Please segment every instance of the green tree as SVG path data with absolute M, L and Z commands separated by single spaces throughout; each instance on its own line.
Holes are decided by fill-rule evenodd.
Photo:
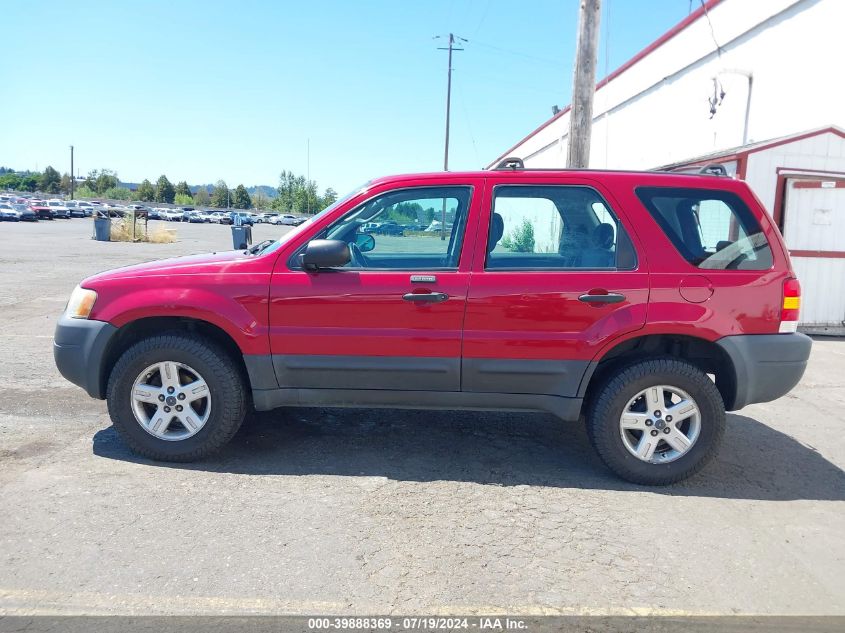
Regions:
M 321 199 L 320 203 L 321 209 L 328 207 L 335 203 L 338 199 L 338 195 L 336 191 L 330 187 L 325 190 L 324 194 Z
M 98 171 L 96 170 L 91 170 L 86 177 L 86 181 L 82 185 L 92 191 L 97 192 L 97 186 L 96 182 Z
M 521 252 L 534 253 L 535 239 L 533 226 L 527 218 L 524 218 L 521 224 L 508 235 L 503 238 L 501 242 L 503 247 L 514 252 Z
M 95 170 L 89 173 L 89 179 L 94 175 L 95 183 L 95 190 L 101 194 L 103 194 L 108 190 L 119 186 L 119 180 L 115 171 L 107 169 L 102 169 L 98 172 Z
M 108 189 L 101 193 L 100 196 L 107 199 L 124 200 L 133 200 L 132 193 L 128 188 L 115 186 Z M 152 185 L 147 181 L 151 188 L 152 190 Z
M 138 200 L 146 202 L 151 202 L 155 200 L 156 196 L 156 192 L 150 180 L 144 179 L 136 191 L 136 196 Z
M 179 206 L 192 206 L 195 202 L 193 198 L 189 195 L 181 193 L 177 193 L 174 199 L 174 203 Z
M 50 193 L 55 194 L 59 192 L 61 177 L 57 170 L 56 170 L 51 166 L 47 166 L 41 175 L 39 185 L 40 190 L 46 193 Z
M 261 187 L 255 188 L 255 192 L 252 196 L 252 204 L 255 209 L 260 210 L 268 205 L 269 201 L 268 197 Z
M 230 193 L 226 183 L 222 180 L 218 180 L 211 194 L 211 206 L 219 208 L 228 208 L 230 201 Z
M 19 184 L 19 179 L 16 174 L 9 173 L 5 173 L 2 175 L 0 175 L 0 189 L 6 190 L 7 189 L 14 190 L 18 190 Z
M 232 193 L 231 202 L 232 207 L 239 209 L 250 209 L 252 206 L 252 201 L 245 187 L 241 184 L 239 184 Z
M 93 190 L 88 187 L 87 184 L 83 184 L 75 190 L 75 198 L 79 199 L 84 198 L 96 198 L 98 194 Z
M 193 201 L 195 205 L 200 206 L 206 206 L 210 205 L 211 200 L 207 189 L 204 185 L 199 187 L 193 195 Z
M 33 192 L 37 189 L 40 178 L 40 174 L 34 173 L 19 176 L 18 186 L 18 190 L 22 191 Z
M 69 173 L 64 173 L 61 178 L 60 185 L 60 191 L 65 194 L 69 194 L 71 189 L 71 179 Z
M 294 201 L 299 185 L 299 178 L 292 172 L 285 170 L 280 173 L 279 185 L 277 188 L 278 195 L 274 200 L 272 206 L 279 211 L 288 212 L 292 211 L 294 207 Z
M 155 192 L 155 201 L 163 203 L 173 203 L 175 196 L 175 188 L 165 175 L 161 175 L 156 183 Z
M 185 196 L 191 198 L 192 196 L 191 190 L 186 181 L 182 180 L 176 186 L 175 190 L 175 194 Z

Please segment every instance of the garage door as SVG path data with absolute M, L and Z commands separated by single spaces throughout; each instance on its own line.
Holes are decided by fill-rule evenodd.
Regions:
M 787 181 L 784 222 L 784 236 L 790 251 L 794 267 L 802 285 L 802 301 L 801 324 L 807 326 L 825 326 L 840 327 L 845 325 L 845 177 L 821 180 L 817 179 L 791 179 Z

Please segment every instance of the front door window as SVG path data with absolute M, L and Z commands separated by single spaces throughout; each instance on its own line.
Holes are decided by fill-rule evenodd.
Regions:
M 353 257 L 346 269 L 416 270 L 457 270 L 471 196 L 471 188 L 458 186 L 415 188 L 390 192 L 376 197 L 357 207 L 329 227 L 320 237 L 343 240 L 350 244 Z

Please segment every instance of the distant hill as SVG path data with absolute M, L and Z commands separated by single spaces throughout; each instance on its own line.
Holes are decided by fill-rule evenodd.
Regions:
M 273 198 L 277 197 L 278 193 L 277 189 L 275 187 L 264 185 L 258 185 L 260 186 L 248 187 L 247 186 L 247 190 L 250 195 L 255 195 L 256 192 L 260 190 L 263 195 L 269 198 Z

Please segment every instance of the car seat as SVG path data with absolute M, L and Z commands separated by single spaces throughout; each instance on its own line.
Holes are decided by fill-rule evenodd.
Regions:
M 584 250 L 581 257 L 581 267 L 592 268 L 611 268 L 615 266 L 614 237 L 614 227 L 608 223 L 601 223 L 594 228 L 591 239 L 592 246 Z

